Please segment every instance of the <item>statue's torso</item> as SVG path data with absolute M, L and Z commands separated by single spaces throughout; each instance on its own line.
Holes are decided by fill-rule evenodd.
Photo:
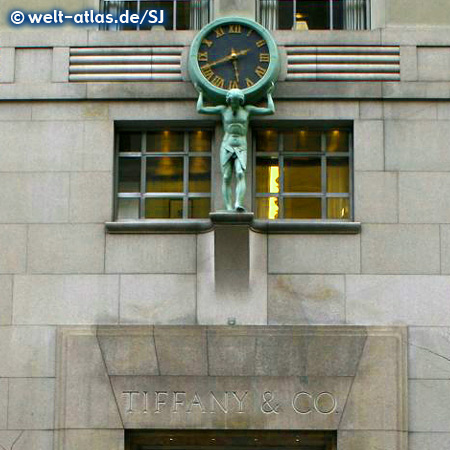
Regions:
M 246 138 L 248 125 L 248 121 L 249 113 L 241 106 L 234 114 L 231 107 L 227 107 L 223 114 L 222 120 L 223 118 L 224 136 L 224 140 L 228 145 L 237 146 L 246 146 Z

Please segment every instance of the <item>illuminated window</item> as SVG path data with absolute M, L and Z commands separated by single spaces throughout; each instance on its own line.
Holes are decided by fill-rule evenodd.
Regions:
M 125 1 L 121 0 L 102 0 L 102 11 L 106 14 L 111 14 L 116 17 L 129 11 L 129 14 L 137 14 L 143 18 L 146 10 L 164 10 L 164 23 L 155 25 L 149 24 L 144 18 L 143 23 L 121 25 L 120 23 L 104 24 L 103 29 L 112 30 L 148 30 L 155 26 L 158 28 L 163 28 L 167 30 L 179 30 L 200 29 L 209 22 L 210 14 L 210 0 L 129 0 Z
M 211 209 L 211 152 L 212 132 L 208 130 L 168 130 L 130 131 L 120 131 L 117 136 L 117 144 L 118 150 L 116 164 L 117 194 L 116 201 L 116 218 L 120 220 L 125 219 L 172 219 L 207 218 Z
M 318 219 L 349 220 L 351 216 L 351 154 L 352 136 L 349 129 L 343 128 L 314 129 L 307 128 L 275 129 L 255 129 L 254 147 L 255 163 L 254 185 L 255 201 L 254 210 L 258 219 Z
M 342 29 L 348 30 L 365 29 L 370 29 L 370 0 L 259 0 L 259 20 L 267 29 L 285 29 L 301 31 L 309 30 Z

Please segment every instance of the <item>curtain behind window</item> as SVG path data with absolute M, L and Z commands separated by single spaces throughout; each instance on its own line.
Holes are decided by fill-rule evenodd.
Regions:
M 200 29 L 208 23 L 209 19 L 209 0 L 191 0 L 190 5 L 190 29 Z

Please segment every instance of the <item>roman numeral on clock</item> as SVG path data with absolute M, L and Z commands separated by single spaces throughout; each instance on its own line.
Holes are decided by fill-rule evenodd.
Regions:
M 268 70 L 260 66 L 257 66 L 255 70 L 256 75 L 258 75 L 261 79 L 264 76 L 267 71 Z
M 208 52 L 204 51 L 206 52 L 199 52 L 198 55 L 198 61 L 203 61 L 207 62 L 208 60 Z
M 254 82 L 249 78 L 247 78 L 245 79 L 247 87 L 250 87 L 254 85 Z
M 260 53 L 259 56 L 259 61 L 262 62 L 270 62 L 270 55 L 267 53 Z
M 241 25 L 237 24 L 230 24 L 228 32 L 231 33 L 236 33 L 240 34 L 242 32 L 242 28 Z
M 225 80 L 221 77 L 217 75 L 212 79 L 211 83 L 212 82 L 216 87 L 223 88 L 224 86 L 224 84 Z
M 211 68 L 210 67 L 205 65 L 206 66 L 201 67 L 201 71 L 205 78 L 209 80 L 215 75 Z
M 260 40 L 256 42 L 256 46 L 259 48 L 265 45 L 266 45 L 266 41 L 263 39 Z
M 202 44 L 204 44 L 208 46 L 209 47 L 210 47 L 214 44 L 213 43 L 212 41 L 205 38 L 205 39 L 202 40 Z
M 216 34 L 216 38 L 219 38 L 225 35 L 225 33 L 222 27 L 218 27 L 218 28 L 214 30 L 215 34 Z
M 239 85 L 237 81 L 236 80 L 232 80 L 230 81 L 229 81 L 228 85 L 228 89 L 238 89 L 239 87 Z

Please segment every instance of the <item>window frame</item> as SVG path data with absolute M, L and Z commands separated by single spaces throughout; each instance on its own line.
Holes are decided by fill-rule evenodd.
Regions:
M 137 13 L 140 14 L 140 4 L 144 2 L 161 1 L 159 0 L 100 0 L 100 9 L 105 15 L 107 12 L 106 3 L 120 3 L 121 1 L 125 2 L 125 1 L 137 3 Z M 188 31 L 186 30 L 177 30 L 177 2 L 183 0 L 163 0 L 173 4 L 173 24 L 172 28 L 164 31 Z M 122 28 L 118 28 L 114 29 L 107 27 L 110 25 L 121 25 L 119 24 L 105 24 L 100 25 L 99 29 L 103 31 L 140 31 L 141 24 L 139 23 L 136 24 L 136 28 L 125 30 Z M 213 11 L 213 0 L 208 0 L 208 17 L 205 21 L 205 23 L 209 23 L 212 19 Z M 187 30 L 195 30 L 198 28 L 190 28 Z M 119 14 L 121 14 L 126 10 L 121 10 Z
M 255 219 L 271 222 L 275 221 L 316 222 L 354 222 L 354 138 L 353 127 L 350 123 L 315 124 L 308 122 L 296 122 L 292 123 L 288 122 L 273 123 L 263 122 L 254 124 L 252 128 L 252 209 L 255 213 Z M 284 159 L 286 157 L 310 157 L 321 158 L 321 192 L 290 193 L 283 192 L 284 184 Z M 321 152 L 284 152 L 283 139 L 283 132 L 293 128 L 297 129 L 305 128 L 316 131 L 321 131 Z M 258 157 L 277 157 L 280 172 L 280 193 L 256 193 L 256 173 Z M 348 158 L 349 183 L 349 193 L 327 193 L 327 159 L 342 157 Z M 321 198 L 321 217 L 308 219 L 294 218 L 284 218 L 284 198 Z M 349 134 L 348 140 L 349 144 L 348 152 L 326 152 L 326 132 L 334 129 L 346 130 Z M 278 143 L 276 152 L 256 152 L 256 131 L 271 129 L 278 131 Z M 279 209 L 281 217 L 276 219 L 260 218 L 256 217 L 257 198 L 269 198 L 274 197 L 279 199 Z M 349 217 L 343 219 L 327 218 L 327 202 L 328 198 L 349 198 Z
M 364 0 L 365 4 L 365 13 L 364 18 L 365 26 L 362 28 L 334 28 L 334 20 L 333 7 L 334 3 L 343 0 L 327 0 L 329 4 L 328 11 L 329 9 L 329 19 L 328 23 L 329 27 L 324 29 L 311 29 L 311 31 L 324 31 L 328 30 L 337 31 L 352 31 L 357 30 L 362 31 L 367 30 L 371 30 L 372 2 L 371 0 Z M 257 0 L 257 22 L 262 24 L 262 13 L 263 3 L 272 0 Z M 296 0 L 290 0 L 293 2 L 292 15 L 292 26 L 291 31 L 296 31 L 295 25 L 296 25 L 297 4 Z M 277 30 L 289 31 L 289 29 L 282 29 L 277 26 L 272 29 Z M 286 1 L 284 0 L 276 0 L 278 9 L 278 1 Z
M 215 131 L 213 126 L 205 125 L 201 127 L 193 125 L 189 126 L 172 125 L 170 122 L 164 125 L 164 129 L 175 132 L 183 132 L 183 152 L 146 152 L 148 132 L 162 131 L 161 125 L 138 127 L 120 127 L 115 130 L 114 157 L 114 191 L 113 218 L 114 222 L 129 221 L 156 221 L 165 220 L 174 221 L 203 220 L 188 217 L 189 209 L 189 199 L 194 198 L 210 198 L 210 210 L 214 201 L 214 179 L 213 175 L 215 146 Z M 146 159 L 166 157 L 183 158 L 183 192 L 146 192 L 147 170 Z M 211 188 L 209 193 L 195 192 L 189 192 L 189 160 L 194 157 L 210 157 L 210 166 Z M 140 158 L 140 193 L 119 193 L 119 162 L 121 157 Z M 183 212 L 181 218 L 159 218 L 151 219 L 145 217 L 146 198 L 159 198 L 182 199 L 183 203 Z M 207 131 L 211 133 L 211 152 L 189 152 L 189 135 L 191 131 Z M 120 152 L 120 134 L 127 133 L 141 133 L 141 152 L 130 152 L 126 153 Z M 139 199 L 138 218 L 119 218 L 119 198 Z

